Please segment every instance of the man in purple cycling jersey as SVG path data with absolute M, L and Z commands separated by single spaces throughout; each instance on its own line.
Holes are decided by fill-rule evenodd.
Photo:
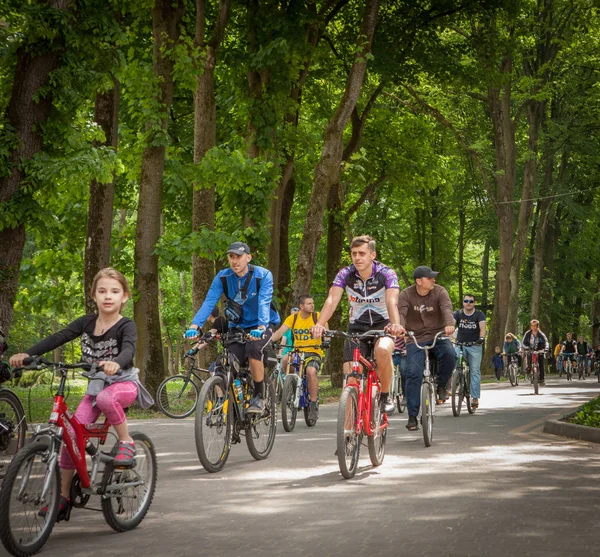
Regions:
M 369 236 L 360 236 L 353 239 L 350 246 L 352 265 L 341 269 L 335 278 L 317 322 L 311 331 L 314 338 L 320 338 L 325 330 L 325 326 L 339 304 L 345 289 L 350 303 L 349 318 L 349 333 L 355 333 L 387 329 L 390 334 L 395 336 L 403 334 L 404 330 L 399 324 L 398 303 L 399 287 L 396 272 L 376 260 L 375 241 Z M 394 405 L 389 396 L 393 370 L 392 355 L 394 348 L 394 340 L 384 336 L 378 340 L 373 349 L 382 390 L 380 399 L 382 410 L 390 415 L 394 410 Z M 352 347 L 348 341 L 344 349 L 344 374 L 350 374 L 353 356 Z M 369 343 L 361 341 L 361 354 L 366 355 L 369 349 Z

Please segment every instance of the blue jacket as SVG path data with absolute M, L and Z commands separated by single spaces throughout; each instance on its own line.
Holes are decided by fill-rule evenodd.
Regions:
M 269 324 L 278 325 L 280 321 L 279 313 L 271 305 L 273 290 L 273 277 L 271 271 L 258 266 L 254 266 L 254 272 L 247 289 L 247 299 L 242 308 L 242 321 L 237 324 L 229 323 L 229 327 L 252 328 L 260 325 L 269 326 Z M 224 293 L 221 277 L 225 277 L 227 285 L 229 299 L 234 300 L 240 289 L 245 283 L 247 274 L 240 278 L 236 275 L 232 269 L 226 269 L 219 272 L 214 279 L 202 305 L 191 322 L 201 328 Z M 260 279 L 260 292 L 257 292 L 257 279 Z

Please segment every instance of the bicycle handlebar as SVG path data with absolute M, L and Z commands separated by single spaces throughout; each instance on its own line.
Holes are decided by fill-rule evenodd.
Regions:
M 444 331 L 438 332 L 435 336 L 432 344 L 423 346 L 419 345 L 416 339 L 414 332 L 411 331 L 407 331 L 407 335 L 412 339 L 416 347 L 422 350 L 429 350 L 435 347 L 438 340 L 445 340 L 449 338 L 443 335 Z
M 344 331 L 334 330 L 327 330 L 323 332 L 323 337 L 342 337 L 346 338 L 350 340 L 356 340 L 364 338 L 378 338 L 387 337 L 394 338 L 384 330 L 373 330 L 367 331 L 363 333 L 348 333 Z
M 103 371 L 103 366 L 99 366 L 95 363 L 85 362 L 78 362 L 74 364 L 68 364 L 61 362 L 52 362 L 45 359 L 40 356 L 29 356 L 23 360 L 24 365 L 13 369 L 13 372 L 36 369 L 38 370 L 51 368 L 65 371 L 73 369 L 81 369 L 88 372 L 92 371 L 94 372 Z

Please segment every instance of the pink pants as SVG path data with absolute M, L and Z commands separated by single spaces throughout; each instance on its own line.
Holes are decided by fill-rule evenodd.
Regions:
M 102 412 L 108 420 L 113 426 L 122 424 L 126 419 L 124 408 L 128 407 L 135 402 L 138 392 L 137 385 L 131 381 L 126 381 L 121 383 L 114 383 L 103 390 L 95 397 L 96 405 L 93 406 L 94 397 L 90 395 L 85 395 L 75 412 L 75 416 L 80 423 L 86 425 L 95 423 Z M 70 457 L 64 446 L 61 455 L 60 467 L 64 469 L 75 469 Z

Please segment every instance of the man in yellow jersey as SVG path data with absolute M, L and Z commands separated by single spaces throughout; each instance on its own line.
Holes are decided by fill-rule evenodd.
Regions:
M 271 341 L 278 342 L 288 330 L 292 330 L 294 347 L 305 353 L 305 364 L 309 394 L 310 398 L 308 419 L 316 422 L 318 418 L 318 381 L 317 374 L 320 368 L 324 353 L 320 347 L 320 340 L 313 339 L 310 330 L 316 323 L 320 314 L 314 311 L 315 307 L 313 297 L 307 294 L 299 297 L 299 312 L 289 315 L 280 327 L 271 337 Z

